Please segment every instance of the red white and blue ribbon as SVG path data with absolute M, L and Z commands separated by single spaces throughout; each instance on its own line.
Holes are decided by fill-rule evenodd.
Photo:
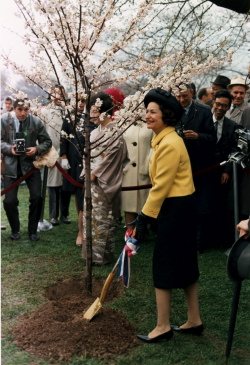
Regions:
M 125 287 L 129 288 L 130 272 L 130 257 L 136 255 L 138 250 L 139 250 L 139 246 L 137 245 L 137 241 L 136 239 L 132 237 L 133 231 L 132 229 L 128 229 L 125 234 L 125 240 L 126 244 L 121 254 L 120 255 L 118 265 L 118 279 L 120 278 L 122 279 L 122 283 Z

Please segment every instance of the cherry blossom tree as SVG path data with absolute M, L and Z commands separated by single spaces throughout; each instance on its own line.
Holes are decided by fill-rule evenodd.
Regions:
M 204 8 L 204 1 L 174 1 L 138 0 L 134 1 L 110 0 L 15 0 L 19 15 L 23 17 L 27 32 L 23 39 L 29 50 L 32 66 L 26 67 L 13 61 L 6 55 L 2 55 L 6 67 L 10 67 L 32 84 L 49 96 L 54 83 L 66 85 L 69 90 L 70 103 L 65 106 L 66 116 L 76 132 L 77 105 L 79 100 L 84 97 L 87 101 L 85 147 L 83 151 L 85 163 L 85 199 L 86 213 L 87 259 L 85 275 L 85 286 L 91 293 L 92 287 L 92 243 L 90 169 L 90 159 L 91 153 L 90 134 L 89 101 L 92 93 L 110 85 L 115 86 L 124 83 L 133 85 L 137 92 L 128 96 L 125 108 L 116 113 L 117 127 L 111 132 L 115 136 L 125 130 L 136 121 L 140 121 L 144 114 L 143 97 L 150 88 L 161 87 L 174 93 L 191 81 L 194 76 L 204 74 L 214 67 L 220 67 L 231 60 L 232 50 L 217 52 L 221 39 L 217 46 L 208 41 L 208 36 L 187 22 L 195 19 L 199 23 L 200 15 L 208 11 L 211 4 Z M 245 16 L 239 15 L 243 26 Z M 163 27 L 164 19 L 167 19 L 168 26 Z

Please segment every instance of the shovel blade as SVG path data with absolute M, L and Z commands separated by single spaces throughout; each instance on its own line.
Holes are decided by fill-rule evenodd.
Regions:
M 84 312 L 83 318 L 89 320 L 89 321 L 98 313 L 102 306 L 102 303 L 101 303 L 99 298 L 97 298 L 94 302 L 88 309 L 85 313 Z

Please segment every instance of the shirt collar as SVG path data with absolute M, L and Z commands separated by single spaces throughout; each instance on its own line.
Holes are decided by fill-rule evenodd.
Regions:
M 192 104 L 192 100 L 191 103 L 186 107 L 183 109 L 186 111 L 185 114 L 188 114 L 190 108 Z
M 220 124 L 222 124 L 224 120 L 224 116 L 222 119 L 218 120 L 216 119 L 214 113 L 213 115 L 213 121 L 214 123 L 217 122 Z

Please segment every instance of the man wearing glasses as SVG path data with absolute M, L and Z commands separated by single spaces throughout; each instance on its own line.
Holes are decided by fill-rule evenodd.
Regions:
M 233 98 L 228 90 L 220 90 L 215 95 L 215 99 L 213 103 L 213 120 L 217 138 L 214 165 L 228 160 L 229 153 L 230 154 L 237 151 L 237 141 L 235 131 L 239 126 L 236 122 L 226 117 L 225 115 L 230 108 Z M 214 233 L 214 237 L 217 241 L 218 245 L 222 245 L 226 243 L 230 243 L 230 233 L 227 238 L 225 232 L 228 232 L 228 222 L 232 219 L 232 230 L 233 226 L 232 208 L 231 211 L 227 209 L 229 197 L 230 183 L 233 174 L 232 167 L 232 163 L 228 162 L 213 173 L 214 180 L 215 198 L 216 206 L 214 216 L 215 222 L 219 220 L 224 222 L 224 228 L 219 230 Z M 231 209 L 233 205 L 231 201 Z M 213 225 L 216 229 L 216 225 Z M 233 231 L 231 233 L 233 236 Z

